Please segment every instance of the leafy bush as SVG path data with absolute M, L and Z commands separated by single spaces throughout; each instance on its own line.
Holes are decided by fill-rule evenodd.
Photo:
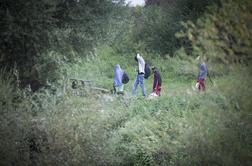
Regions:
M 0 89 L 5 90 L 5 94 L 1 93 L 1 98 L 11 104 L 1 104 L 1 153 L 1 164 L 10 165 L 14 160 L 17 165 L 25 165 L 33 163 L 44 165 L 50 164 L 57 165 L 104 165 L 204 165 L 208 164 L 227 165 L 251 165 L 251 159 L 249 153 L 251 149 L 251 117 L 249 113 L 251 106 L 250 100 L 251 96 L 251 71 L 246 67 L 232 66 L 229 73 L 215 78 L 214 85 L 207 84 L 207 90 L 205 94 L 200 94 L 191 89 L 191 78 L 175 80 L 171 77 L 173 70 L 162 79 L 164 83 L 161 97 L 151 100 L 139 97 L 103 95 L 90 95 L 82 97 L 67 95 L 60 98 L 45 91 L 33 93 L 28 89 L 15 92 L 12 88 L 13 82 L 1 76 L 2 83 Z M 176 66 L 184 61 L 177 59 L 171 59 L 159 64 L 166 70 L 172 65 Z M 12 99 L 14 95 L 24 100 Z M 145 85 L 149 88 L 151 83 L 147 81 Z M 104 59 L 100 61 L 101 65 L 105 65 Z M 190 63 L 186 63 L 186 67 L 190 66 Z M 128 68 L 134 68 L 130 64 Z M 98 67 L 90 65 L 94 68 Z
M 0 2 L 0 6 L 1 26 L 0 36 L 2 40 L 0 42 L 0 60 L 1 68 L 5 68 L 10 71 L 16 66 L 19 73 L 20 84 L 23 88 L 28 85 L 31 85 L 31 89 L 35 91 L 42 87 L 48 86 L 47 81 L 51 82 L 55 82 L 59 80 L 60 67 L 64 64 L 72 62 L 77 55 L 85 56 L 87 52 L 92 50 L 94 45 L 100 42 L 104 42 L 107 37 L 107 21 L 111 22 L 109 17 L 115 15 L 114 11 L 122 5 L 119 3 L 108 1 L 90 1 L 86 0 L 78 1 L 73 0 L 65 1 L 52 0 L 54 1 L 43 0 L 35 2 L 30 0 L 19 0 L 15 2 L 4 0 Z
M 191 21 L 183 22 L 182 24 L 186 30 L 176 34 L 177 37 L 183 39 L 183 41 L 189 41 L 192 49 L 192 53 L 194 56 L 203 55 L 211 59 L 227 63 L 228 62 L 239 62 L 248 64 L 251 59 L 251 27 L 250 23 L 251 21 L 251 13 L 252 5 L 251 1 L 237 1 L 221 0 L 221 6 L 215 5 L 211 6 L 208 10 L 203 16 L 199 18 L 195 24 Z
M 180 23 L 181 21 L 190 20 L 195 20 L 200 17 L 205 10 L 207 6 L 208 6 L 219 0 L 210 0 L 206 1 L 194 0 L 195 1 L 187 0 L 179 0 L 175 1 L 169 0 L 159 0 L 157 1 L 146 1 L 146 6 L 142 7 L 138 6 L 129 10 L 129 14 L 127 16 L 128 19 L 125 19 L 122 29 L 127 32 L 120 33 L 122 36 L 119 35 L 119 38 L 124 40 L 115 40 L 117 41 L 122 41 L 114 44 L 116 48 L 120 51 L 124 51 L 126 46 L 126 50 L 132 50 L 136 51 L 139 50 L 142 52 L 144 51 L 152 53 L 158 53 L 162 55 L 168 54 L 172 57 L 174 53 L 181 45 L 181 44 L 174 34 L 179 31 L 183 28 Z
M 82 97 L 69 94 L 59 95 L 60 86 L 57 87 L 55 94 L 45 88 L 33 93 L 29 86 L 23 89 L 19 88 L 20 79 L 17 71 L 12 72 L 0 71 L 0 165 L 252 165 L 251 150 L 252 141 L 251 96 L 251 81 L 252 71 L 250 66 L 229 64 L 229 66 L 213 62 L 208 65 L 211 73 L 215 75 L 213 85 L 206 79 L 206 93 L 200 93 L 194 89 L 195 78 L 197 71 L 196 64 L 193 58 L 186 55 L 188 50 L 182 48 L 175 53 L 173 59 L 167 54 L 152 54 L 144 49 L 142 53 L 147 62 L 158 67 L 163 79 L 161 97 L 152 99 L 130 95 L 131 89 L 136 73 L 134 69 L 137 65 L 130 51 L 126 53 L 119 54 L 110 47 L 106 45 L 98 48 L 83 58 L 72 58 L 77 64 L 56 68 L 70 59 L 56 52 L 51 52 L 44 57 L 40 57 L 34 66 L 38 72 L 37 77 L 43 79 L 49 74 L 52 80 L 62 76 L 58 74 L 65 72 L 69 76 L 85 79 L 89 79 L 106 88 L 110 88 L 113 80 L 113 71 L 115 64 L 120 64 L 128 73 L 131 79 L 125 88 L 126 94 L 121 96 L 88 92 Z M 150 90 L 152 86 L 152 79 L 145 80 L 146 89 Z M 49 68 L 57 69 L 60 73 L 50 71 Z M 226 57 L 221 50 L 219 57 Z M 140 44 L 139 49 L 147 43 Z M 231 2 L 240 4 L 237 0 Z M 140 15 L 143 8 L 139 8 Z M 188 22 L 188 26 L 195 26 Z M 1 51 L 2 56 L 6 55 Z M 220 8 L 219 13 L 224 8 Z

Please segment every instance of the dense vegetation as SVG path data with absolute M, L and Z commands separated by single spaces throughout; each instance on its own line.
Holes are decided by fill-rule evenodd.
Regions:
M 2 40 L 0 42 L 1 60 L 0 62 L 2 67 L 6 67 L 9 71 L 14 68 L 19 72 L 19 77 L 22 87 L 30 84 L 33 91 L 39 88 L 47 85 L 47 79 L 54 82 L 59 79 L 61 74 L 59 66 L 68 62 L 73 61 L 77 53 L 82 54 L 86 54 L 97 42 L 102 40 L 106 33 L 106 29 L 109 28 L 106 23 L 109 22 L 109 19 L 113 14 L 112 8 L 117 6 L 118 4 L 105 0 L 101 1 L 96 0 L 88 1 L 90 0 L 83 1 L 69 0 L 65 1 L 57 0 L 47 1 L 49 0 L 43 0 L 35 2 L 30 0 L 26 1 L 27 0 L 12 1 L 4 0 L 0 2 L 1 8 L 0 12 L 1 18 L 1 29 L 0 36 Z
M 38 1 L 24 0 L 13 1 L 3 0 L 0 3 L 1 28 L 0 35 L 0 137 L 0 165 L 224 165 L 252 165 L 252 128 L 251 103 L 252 93 L 251 82 L 252 74 L 251 64 L 252 46 L 252 2 L 248 0 L 211 0 L 207 1 L 193 0 L 146 0 L 146 6 L 132 7 L 125 5 L 124 1 L 96 0 L 42 0 Z M 133 58 L 135 51 L 140 51 L 147 62 L 158 67 L 163 79 L 161 97 L 153 99 L 141 97 L 140 89 L 137 96 L 131 96 L 131 90 L 135 75 L 136 64 Z M 125 87 L 125 96 L 98 93 L 89 86 L 83 87 L 78 84 L 78 95 L 73 95 L 70 78 L 77 78 L 91 81 L 92 86 L 112 89 L 113 69 L 117 63 L 130 75 L 130 81 Z M 194 87 L 198 70 L 195 58 L 199 55 L 206 58 L 213 84 L 206 80 L 207 89 L 205 93 L 199 93 Z M 151 93 L 152 77 L 145 81 L 147 92 Z

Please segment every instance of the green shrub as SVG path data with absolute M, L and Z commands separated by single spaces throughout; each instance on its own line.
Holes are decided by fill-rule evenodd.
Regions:
M 1 104 L 0 131 L 1 152 L 0 150 L 1 165 L 10 165 L 14 162 L 18 165 L 27 165 L 36 163 L 38 165 L 251 165 L 251 125 L 252 120 L 250 115 L 251 101 L 251 71 L 249 67 L 230 65 L 229 72 L 222 70 L 223 66 L 215 64 L 214 70 L 220 70 L 223 74 L 214 78 L 214 84 L 209 84 L 208 79 L 206 93 L 199 93 L 191 88 L 191 83 L 196 80 L 186 74 L 187 70 L 191 69 L 194 74 L 193 59 L 183 60 L 183 55 L 179 55 L 177 58 L 153 59 L 153 62 L 162 68 L 163 76 L 162 96 L 155 99 L 151 99 L 138 96 L 132 96 L 128 93 L 124 96 L 118 96 L 107 94 L 90 94 L 84 97 L 68 95 L 62 96 L 54 95 L 45 90 L 34 93 L 28 88 L 24 90 L 15 90 L 10 73 L 1 72 L 0 98 L 10 104 Z M 80 62 L 81 67 L 76 66 L 69 73 L 85 69 L 91 73 L 80 72 L 80 76 L 91 76 L 96 74 L 105 79 L 105 84 L 112 81 L 110 70 L 113 76 L 113 63 L 123 63 L 127 57 L 110 57 L 110 55 L 115 56 L 112 50 L 106 48 L 91 60 L 87 62 Z M 127 62 L 127 68 L 133 77 L 134 60 Z M 181 73 L 181 79 L 176 79 L 177 73 L 181 67 L 188 68 Z M 147 90 L 151 89 L 152 81 L 146 80 Z M 101 67 L 105 65 L 104 73 L 100 73 Z M 31 148 L 35 141 L 36 148 Z M 97 65 L 92 64 L 98 61 Z M 108 57 L 111 61 L 107 62 Z
M 185 30 L 175 34 L 178 38 L 182 38 L 182 41 L 188 41 L 190 46 L 188 51 L 192 51 L 192 56 L 204 56 L 215 61 L 228 62 L 235 62 L 244 63 L 248 64 L 251 59 L 251 24 L 250 26 L 251 18 L 251 14 L 252 4 L 250 0 L 246 1 L 221 0 L 221 5 L 213 5 L 206 11 L 204 15 L 199 18 L 196 23 L 191 22 L 193 21 L 181 22 Z M 184 48 L 188 48 L 187 44 Z

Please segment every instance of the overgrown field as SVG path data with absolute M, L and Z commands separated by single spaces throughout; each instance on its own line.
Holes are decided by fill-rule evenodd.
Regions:
M 207 80 L 207 92 L 202 94 L 194 90 L 195 80 L 197 73 L 197 65 L 194 59 L 186 57 L 182 54 L 172 58 L 155 58 L 151 55 L 143 54 L 147 62 L 158 67 L 163 78 L 161 97 L 154 99 L 142 98 L 140 92 L 140 86 L 136 97 L 131 96 L 131 90 L 135 76 L 135 63 L 132 55 L 118 55 L 108 47 L 103 47 L 98 49 L 92 58 L 86 59 L 71 67 L 68 73 L 72 77 L 92 80 L 98 86 L 110 89 L 113 81 L 113 67 L 118 63 L 127 71 L 131 79 L 125 88 L 126 94 L 122 96 L 95 93 L 86 88 L 84 96 L 73 96 L 70 89 L 64 96 L 61 92 L 61 87 L 53 94 L 45 89 L 35 93 L 30 92 L 29 88 L 22 90 L 14 88 L 16 83 L 9 73 L 1 71 L 0 98 L 1 115 L 0 120 L 0 165 L 140 165 L 242 165 L 252 165 L 252 116 L 251 112 L 252 104 L 251 100 L 252 96 L 251 79 L 252 71 L 250 66 L 214 64 L 209 62 L 208 66 L 214 83 L 212 84 Z M 145 83 L 149 94 L 152 86 L 152 76 Z

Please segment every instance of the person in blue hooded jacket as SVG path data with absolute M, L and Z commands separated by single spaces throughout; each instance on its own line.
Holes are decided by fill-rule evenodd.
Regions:
M 206 63 L 205 63 L 203 58 L 202 57 L 198 57 L 197 59 L 199 62 L 199 73 L 197 79 L 198 86 L 197 86 L 199 91 L 205 91 L 205 81 L 208 71 Z
M 114 93 L 118 92 L 119 93 L 123 93 L 123 90 L 124 86 L 122 81 L 123 77 L 123 74 L 124 72 L 121 68 L 119 64 L 117 64 L 114 69 L 114 84 L 113 82 Z

